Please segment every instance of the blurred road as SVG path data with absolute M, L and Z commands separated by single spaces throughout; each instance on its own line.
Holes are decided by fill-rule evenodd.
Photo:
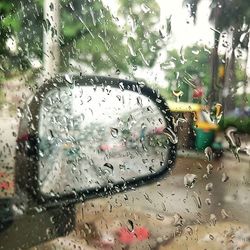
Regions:
M 242 241 L 249 246 L 248 241 L 244 239 L 250 234 L 249 208 L 250 204 L 250 166 L 249 155 L 240 155 L 241 162 L 237 161 L 231 153 L 227 153 L 220 159 L 208 162 L 203 154 L 196 155 L 192 152 L 192 155 L 178 156 L 174 170 L 159 182 L 109 197 L 92 200 L 77 205 L 76 230 L 66 237 L 57 239 L 40 247 L 62 247 L 62 249 L 74 249 L 69 246 L 81 247 L 83 249 L 122 249 L 118 235 L 120 228 L 134 228 L 138 227 L 145 228 L 150 232 L 149 240 L 137 241 L 130 245 L 125 249 L 236 249 L 238 245 L 242 245 Z M 184 186 L 184 178 L 185 174 L 195 174 L 197 178 L 192 188 Z M 226 239 L 231 231 L 230 237 L 234 237 L 234 241 Z M 227 242 L 234 242 L 232 248 L 228 247 Z
M 207 233 L 211 239 L 221 236 L 223 231 L 227 227 L 248 228 L 250 224 L 249 216 L 250 198 L 250 162 L 248 154 L 241 154 L 239 163 L 231 152 L 226 152 L 221 159 L 208 162 L 204 154 L 186 151 L 178 156 L 173 171 L 156 183 L 139 188 L 109 197 L 92 200 L 77 205 L 76 228 L 69 236 L 55 240 L 52 244 L 61 246 L 65 244 L 69 250 L 71 246 L 79 244 L 84 249 L 109 249 L 107 245 L 112 245 L 117 249 L 121 249 L 117 234 L 118 229 L 122 227 L 142 227 L 147 229 L 150 235 L 148 240 L 131 245 L 129 249 L 156 249 L 162 247 L 182 232 L 190 232 L 202 227 L 201 231 Z M 10 187 L 14 172 L 13 168 L 17 123 L 16 119 L 11 118 L 1 119 L 0 164 L 1 181 Z M 196 179 L 191 188 L 184 186 L 184 177 L 188 174 L 196 175 Z M 11 194 L 3 190 L 0 194 L 4 197 Z M 183 243 L 186 239 L 185 233 L 183 238 L 177 238 Z M 246 228 L 246 235 L 250 235 L 250 231 Z M 87 225 L 93 228 L 87 230 Z M 215 247 L 212 249 L 224 249 Z M 86 235 L 86 230 L 90 232 Z

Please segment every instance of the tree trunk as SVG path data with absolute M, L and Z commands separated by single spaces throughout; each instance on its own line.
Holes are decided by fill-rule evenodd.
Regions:
M 218 100 L 219 95 L 218 94 L 218 84 L 217 86 L 218 78 L 218 67 L 219 63 L 218 50 L 219 40 L 220 34 L 216 32 L 215 34 L 214 41 L 214 47 L 212 51 L 211 66 L 211 71 L 212 79 L 210 91 L 208 98 L 208 101 L 210 106 L 217 100 Z
M 232 30 L 231 36 L 232 34 L 232 45 L 227 54 L 226 55 L 225 75 L 224 80 L 222 96 L 223 97 L 222 102 L 224 108 L 224 114 L 227 114 L 235 109 L 235 98 L 234 98 L 237 91 L 235 69 L 235 50 L 239 42 L 240 37 L 241 33 L 240 34 L 238 25 L 233 26 L 235 27 L 231 27 L 233 31 Z
M 222 103 L 225 116 L 227 114 L 235 108 L 235 104 L 234 95 L 236 91 L 236 86 L 235 67 L 235 56 L 234 49 L 232 49 L 232 50 L 229 55 L 229 56 L 226 60 L 225 72 L 224 83 L 222 94 Z
M 214 102 L 218 101 L 219 96 L 218 81 L 218 69 L 219 63 L 218 48 L 220 36 L 220 32 L 221 28 L 219 24 L 220 16 L 221 16 L 221 12 L 220 8 L 216 7 L 216 9 L 214 15 L 215 32 L 214 35 L 214 47 L 212 52 L 211 67 L 211 75 L 212 75 L 210 92 L 208 98 L 208 104 L 211 106 Z
M 250 30 L 249 28 L 248 42 L 247 51 L 248 51 L 247 55 L 246 70 L 246 74 L 247 78 L 246 82 L 244 86 L 245 92 L 247 92 L 247 84 L 250 84 Z M 245 94 L 245 99 L 246 101 L 247 97 Z
M 47 79 L 53 77 L 59 70 L 60 60 L 59 37 L 59 0 L 44 0 L 44 19 L 46 24 L 44 29 L 43 40 L 43 51 L 44 73 L 44 78 Z

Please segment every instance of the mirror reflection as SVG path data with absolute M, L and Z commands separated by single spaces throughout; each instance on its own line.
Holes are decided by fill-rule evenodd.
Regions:
M 58 89 L 54 89 L 47 93 L 43 100 L 39 122 L 39 175 L 41 192 L 49 194 L 50 192 L 61 193 L 67 193 L 76 190 L 82 190 L 90 187 L 95 188 L 111 185 L 158 172 L 164 165 L 168 151 L 168 141 L 162 130 L 166 127 L 164 118 L 155 103 L 148 98 L 136 92 L 110 87 L 75 86 L 71 88 L 65 87 Z

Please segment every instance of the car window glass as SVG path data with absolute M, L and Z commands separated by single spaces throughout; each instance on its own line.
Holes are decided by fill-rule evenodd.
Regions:
M 194 249 L 248 249 L 250 229 L 249 207 L 250 203 L 250 170 L 249 165 L 250 145 L 250 7 L 249 0 L 228 1 L 224 0 L 111 0 L 0 0 L 0 249 Z M 85 200 L 85 196 L 77 196 L 79 188 L 91 187 L 94 191 L 104 184 L 114 185 L 108 172 L 116 173 L 112 166 L 124 167 L 121 157 L 127 156 L 131 168 L 119 177 L 127 188 L 127 181 L 121 178 L 128 178 L 139 173 L 143 176 L 155 173 L 151 166 L 158 163 L 160 169 L 171 144 L 176 146 L 176 161 L 167 162 L 173 167 L 156 181 L 152 181 L 141 187 L 132 184 L 127 191 L 120 189 L 113 193 L 106 190 L 95 199 Z M 113 85 L 106 82 L 100 83 L 101 90 L 91 81 L 88 89 L 74 88 L 77 84 L 74 77 L 85 77 L 86 75 L 108 77 L 134 81 L 141 100 L 119 105 L 114 104 L 125 95 L 123 83 L 116 87 L 121 93 L 112 96 Z M 98 158 L 98 164 L 107 167 L 106 171 L 96 171 L 90 178 L 86 170 L 79 172 L 79 159 L 83 158 L 92 164 L 93 155 Z M 154 100 L 141 96 L 139 91 L 148 86 Z M 47 171 L 37 171 L 34 164 L 42 159 L 39 164 Z M 159 108 L 165 105 L 169 107 L 159 117 Z M 104 91 L 106 96 L 103 100 L 97 92 Z M 57 162 L 64 163 L 64 172 L 58 166 Z M 63 83 L 70 88 L 59 91 Z M 60 193 L 65 195 L 65 201 L 61 202 Z M 43 196 L 36 190 L 43 187 Z M 164 130 L 164 126 L 170 125 L 170 130 Z M 50 202 L 45 202 L 44 197 L 51 198 Z M 35 94 L 43 88 L 44 93 Z M 92 155 L 87 152 L 94 147 Z M 42 109 L 33 116 L 42 104 Z M 115 158 L 111 165 L 111 156 Z M 69 200 L 76 204 L 67 204 Z M 140 106 L 142 100 L 146 105 Z M 81 95 L 85 98 L 74 98 Z

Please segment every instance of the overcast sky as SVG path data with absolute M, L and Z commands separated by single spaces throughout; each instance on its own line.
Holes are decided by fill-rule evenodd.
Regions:
M 166 20 L 171 14 L 172 35 L 170 39 L 166 41 L 166 46 L 168 50 L 175 48 L 180 51 L 182 47 L 190 46 L 195 43 L 202 45 L 213 46 L 213 37 L 214 31 L 211 29 L 212 25 L 208 21 L 210 11 L 209 6 L 210 0 L 203 0 L 199 7 L 196 26 L 194 25 L 192 20 L 189 15 L 188 7 L 183 6 L 183 0 L 156 0 L 159 4 L 161 13 L 160 18 L 159 29 L 166 24 Z M 163 87 L 167 86 L 166 80 L 164 78 L 164 71 L 160 68 L 160 64 L 164 62 L 166 58 L 166 47 L 161 52 L 153 68 L 147 69 L 143 68 L 143 69 L 138 68 L 136 72 L 134 73 L 136 77 L 146 79 L 150 83 L 155 83 Z M 103 0 L 105 6 L 106 6 L 112 11 L 115 16 L 117 16 L 118 2 L 117 0 Z

